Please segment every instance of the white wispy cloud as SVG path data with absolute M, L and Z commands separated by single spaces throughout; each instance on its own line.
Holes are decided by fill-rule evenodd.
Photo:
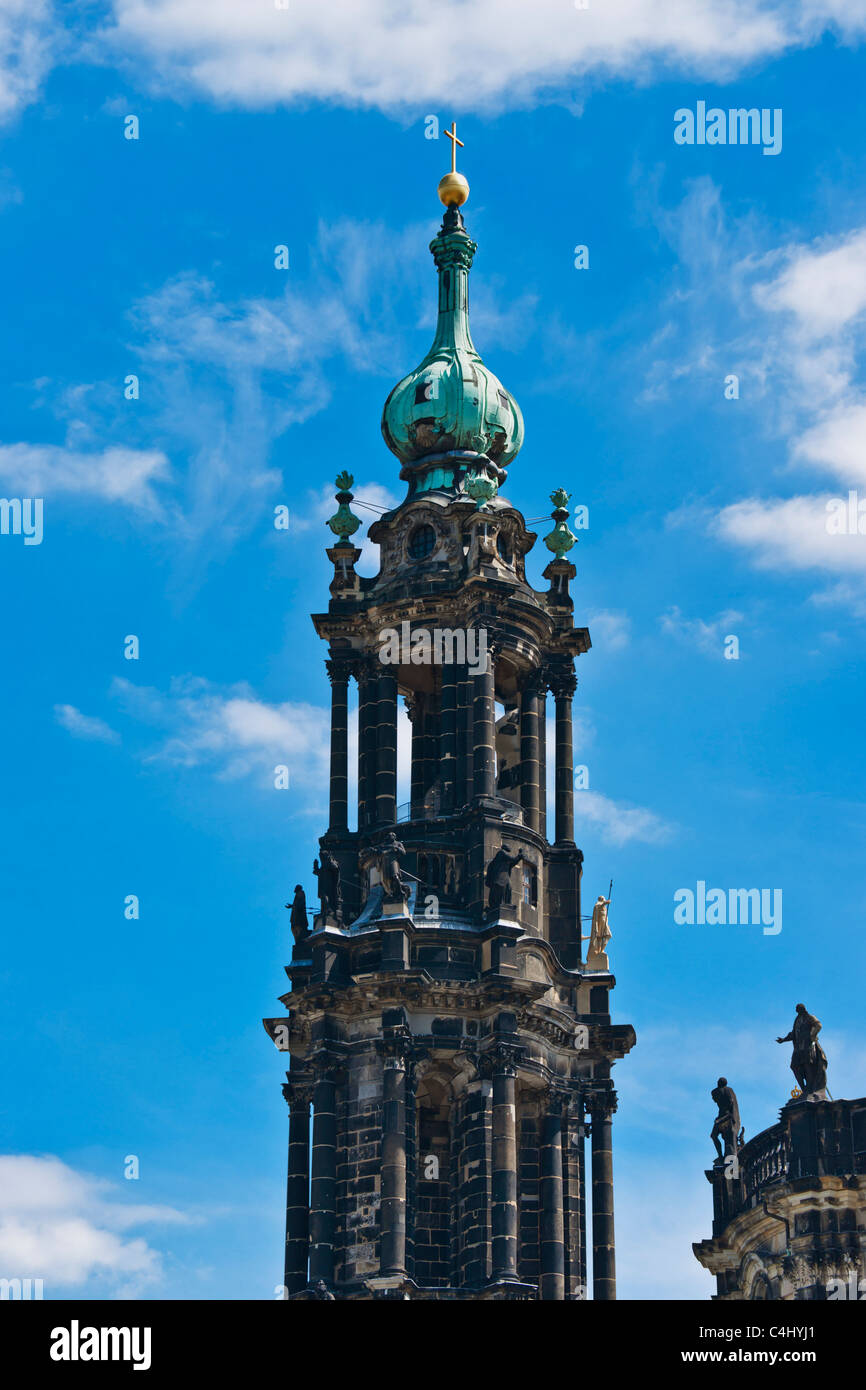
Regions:
M 835 334 L 862 314 L 866 306 L 866 231 L 860 229 L 838 241 L 830 238 L 813 246 L 792 246 L 781 253 L 783 268 L 770 281 L 754 286 L 755 301 L 765 309 L 776 313 L 789 312 L 792 316 L 791 325 L 799 335 L 816 340 Z
M 108 724 L 100 718 L 85 715 L 73 705 L 61 704 L 54 707 L 55 718 L 60 725 L 76 737 L 87 740 L 115 743 L 120 742 L 120 735 Z
M 0 0 L 0 121 L 9 121 L 36 98 L 43 80 L 64 46 L 63 31 L 53 4 L 48 0 Z
M 146 71 L 160 92 L 200 92 L 218 102 L 256 108 L 315 99 L 394 111 L 426 104 L 435 112 L 442 97 L 442 73 L 460 94 L 463 110 L 525 107 L 544 99 L 573 101 L 573 83 L 597 76 L 648 80 L 664 72 L 724 78 L 797 45 L 814 43 L 827 28 L 856 38 L 866 25 L 862 4 L 830 0 L 789 3 L 734 0 L 722 8 L 707 0 L 630 0 L 626 3 L 579 6 L 559 0 L 539 0 L 530 8 L 519 0 L 443 0 L 435 5 L 413 0 L 397 8 L 387 0 L 331 0 L 325 7 L 312 0 L 292 0 L 286 7 L 252 5 L 232 0 L 114 0 L 113 19 L 97 40 L 98 47 Z
M 794 448 L 795 456 L 819 466 L 836 476 L 843 484 L 862 487 L 866 484 L 866 455 L 863 444 L 866 433 L 866 401 L 843 402 L 805 432 L 796 442 Z
M 0 475 L 6 486 L 28 495 L 79 494 L 140 509 L 187 542 L 210 541 L 211 550 L 226 549 L 257 524 L 268 525 L 274 505 L 285 504 L 296 519 L 310 499 L 298 500 L 280 465 L 283 436 L 331 403 L 338 364 L 348 362 L 353 372 L 381 375 L 383 402 L 391 385 L 413 364 L 410 336 L 422 309 L 432 326 L 435 308 L 435 270 L 425 259 L 426 228 L 407 228 L 396 238 L 377 223 L 343 221 L 320 226 L 309 249 L 313 267 L 306 279 L 274 271 L 274 294 L 226 300 L 212 281 L 198 274 L 178 274 L 131 306 L 129 354 L 141 383 L 141 408 L 124 401 L 116 383 L 82 384 L 35 382 L 38 402 L 66 421 L 67 444 L 61 447 L 28 442 L 0 446 Z M 397 499 L 358 480 L 364 495 L 389 507 Z M 375 561 L 373 550 L 365 550 L 364 564 Z M 347 435 L 353 437 L 353 420 L 346 419 Z
M 626 613 L 610 610 L 599 610 L 587 616 L 586 624 L 589 628 L 593 645 L 612 652 L 621 650 L 629 645 L 631 638 L 631 621 Z
M 727 610 L 710 620 L 684 617 L 678 606 L 674 605 L 659 619 L 662 632 L 687 645 L 695 647 L 707 655 L 723 658 L 725 638 L 743 621 L 743 614 L 735 610 Z
M 828 503 L 840 500 L 828 494 L 817 494 L 780 499 L 749 499 L 724 507 L 711 524 L 711 529 L 723 539 L 744 548 L 758 568 L 791 571 L 813 570 L 850 575 L 853 579 L 866 577 L 866 536 L 858 534 L 828 534 Z M 857 599 L 861 604 L 866 594 L 862 587 L 852 585 L 849 589 L 835 592 L 838 600 Z
M 715 510 L 683 508 L 668 518 L 668 525 L 684 521 L 686 512 L 718 539 L 737 546 L 758 568 L 821 573 L 838 582 L 809 596 L 815 601 L 842 603 L 856 616 L 866 610 L 866 536 L 835 531 L 828 524 L 828 503 L 866 485 L 862 440 L 866 426 L 866 396 L 861 383 L 866 350 L 866 227 L 803 242 L 766 247 L 766 236 L 750 217 L 735 223 L 726 215 L 718 187 L 705 177 L 694 182 L 678 209 L 657 211 L 657 224 L 679 257 L 675 284 L 666 306 L 666 324 L 656 337 L 645 397 L 666 398 L 677 378 L 739 375 L 742 409 L 761 408 L 756 427 L 767 442 L 783 440 L 789 461 L 778 469 L 773 489 L 764 486 Z M 797 492 L 784 497 L 784 480 L 797 474 Z M 809 491 L 803 475 L 820 476 L 821 490 Z M 834 478 L 839 492 L 827 493 L 826 477 Z
M 270 704 L 258 699 L 245 683 L 222 689 L 201 678 L 187 677 L 173 681 L 167 694 L 150 687 L 137 686 L 124 678 L 115 678 L 111 692 L 127 714 L 160 731 L 160 741 L 146 750 L 145 758 L 188 768 L 203 767 L 220 779 L 254 778 L 260 785 L 272 785 L 275 766 L 288 766 L 292 786 L 320 795 L 327 782 L 329 763 L 329 715 L 325 709 L 301 702 Z
M 578 825 L 581 821 L 591 823 L 606 843 L 619 846 L 632 842 L 656 844 L 667 842 L 674 834 L 674 827 L 653 811 L 615 800 L 592 790 L 575 791 L 575 818 Z
M 709 1299 L 716 1290 L 715 1279 L 700 1266 L 692 1250 L 692 1243 L 710 1235 L 712 1220 L 712 1197 L 699 1159 L 685 1172 L 671 1156 L 641 1155 L 638 1163 L 616 1157 L 616 1237 L 617 1297 L 621 1300 L 637 1299 L 658 1300 Z M 652 1202 L 647 1201 L 647 1192 L 653 1191 Z
M 120 1199 L 119 1186 L 75 1170 L 54 1156 L 18 1154 L 0 1156 L 0 1266 L 7 1277 L 43 1278 L 45 1296 L 55 1296 L 55 1291 L 97 1280 L 103 1295 L 135 1297 L 142 1288 L 159 1281 L 162 1273 L 162 1255 L 141 1235 L 131 1234 L 138 1226 L 186 1223 L 188 1217 L 171 1207 L 128 1203 Z
M 169 467 L 167 457 L 159 450 L 111 446 L 99 451 L 88 452 L 63 446 L 23 443 L 0 445 L 0 477 L 7 487 L 28 496 L 50 498 L 56 494 L 79 494 L 110 502 L 122 503 L 153 515 L 159 515 L 162 509 L 153 486 L 169 476 Z

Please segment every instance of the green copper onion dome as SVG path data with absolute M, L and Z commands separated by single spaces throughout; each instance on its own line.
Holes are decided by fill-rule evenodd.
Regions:
M 522 415 L 515 399 L 483 363 L 471 340 L 468 315 L 468 277 L 476 247 L 465 228 L 457 200 L 448 205 L 441 229 L 430 245 L 439 275 L 439 312 L 434 344 L 418 367 L 395 386 L 385 404 L 381 427 L 387 445 L 404 465 L 421 463 L 425 457 L 464 453 L 487 456 L 499 469 L 512 462 L 522 445 L 524 429 Z M 443 202 L 449 194 L 439 189 Z

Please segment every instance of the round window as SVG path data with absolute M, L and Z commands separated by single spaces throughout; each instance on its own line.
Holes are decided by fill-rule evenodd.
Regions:
M 408 545 L 409 554 L 414 559 L 419 560 L 431 555 L 436 542 L 436 534 L 434 528 L 428 524 L 424 524 L 417 527 L 410 535 Z

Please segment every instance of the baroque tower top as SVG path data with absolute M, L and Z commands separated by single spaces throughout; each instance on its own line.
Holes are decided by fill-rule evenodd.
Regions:
M 309 929 L 303 885 L 294 890 L 287 1016 L 264 1021 L 271 1038 L 292 1055 L 285 1093 L 291 1107 L 285 1284 L 289 1298 L 579 1299 L 585 1296 L 590 1205 L 595 1298 L 611 1299 L 615 1290 L 611 1138 L 616 1099 L 611 1070 L 634 1044 L 633 1028 L 610 1019 L 609 894 L 592 907 L 590 934 L 581 932 L 582 850 L 575 844 L 572 733 L 575 659 L 590 648 L 589 632 L 575 623 L 566 490 L 556 488 L 545 590 L 530 585 L 524 563 L 537 538 L 499 488 L 523 438 L 519 408 L 481 361 L 469 338 L 466 289 L 474 248 L 459 214 L 469 188 L 453 163 L 439 187 L 446 215 L 432 248 L 440 279 L 439 326 L 431 353 L 389 396 L 382 428 L 409 485 L 406 497 L 368 529 L 381 554 L 378 574 L 358 575 L 351 473 L 338 476 L 330 602 L 312 619 L 327 647 L 331 697 L 329 820 L 314 865 L 320 906 Z M 410 741 L 408 801 L 398 805 L 398 737 Z M 552 817 L 548 821 L 548 691 L 554 716 Z M 357 747 L 357 798 L 349 796 L 349 749 Z M 592 1175 L 584 1145 L 591 1123 Z

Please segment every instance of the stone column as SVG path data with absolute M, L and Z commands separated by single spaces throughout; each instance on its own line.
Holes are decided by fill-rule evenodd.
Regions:
M 322 1279 L 329 1287 L 333 1283 L 336 1227 L 336 1084 L 332 1071 L 322 1071 L 316 1080 L 313 1093 L 314 1116 L 310 1197 L 310 1283 Z
M 329 830 L 333 832 L 345 832 L 348 827 L 348 688 L 349 670 L 344 660 L 330 659 L 326 665 L 331 684 L 332 703 L 331 709 L 330 764 L 330 807 Z
M 492 1123 L 490 1106 L 492 1089 L 490 1080 L 479 1077 L 468 1084 L 461 1098 L 459 1128 L 459 1168 L 465 1176 L 458 1189 L 458 1213 L 461 1242 L 460 1265 L 462 1287 L 479 1288 L 488 1280 L 490 1265 L 490 1223 L 491 1141 Z
M 545 839 L 547 835 L 547 688 L 546 679 L 541 679 L 538 707 L 539 781 L 539 832 Z
M 555 815 L 555 844 L 560 845 L 572 845 L 574 840 L 572 715 L 572 702 L 576 686 L 576 680 L 573 670 L 560 668 L 551 675 L 551 685 L 555 697 L 556 719 Z
M 407 1273 L 410 1278 L 414 1278 L 415 1268 L 415 1238 L 416 1216 L 414 1195 L 417 1191 L 418 1169 L 416 1104 L 417 1080 L 417 1063 L 413 1063 L 408 1057 L 404 1083 L 405 1113 L 406 1183 L 406 1253 L 405 1258 Z
M 454 663 L 443 665 L 440 710 L 440 731 L 438 755 L 442 792 L 442 814 L 449 815 L 455 810 L 458 767 L 457 762 L 457 713 L 459 667 Z
M 539 703 L 542 688 L 540 672 L 534 671 L 527 676 L 521 694 L 520 719 L 520 746 L 521 758 L 520 781 L 520 799 L 525 824 L 532 829 L 539 830 L 541 788 L 540 779 L 539 720 Z
M 472 801 L 473 778 L 473 685 L 472 678 L 465 664 L 458 668 L 459 675 L 457 724 L 458 728 L 458 786 L 456 800 L 458 810 Z
M 518 1243 L 516 1100 L 517 1053 L 515 1048 L 506 1044 L 497 1044 L 492 1051 L 492 1221 L 492 1280 L 514 1281 L 518 1279 L 517 1263 Z
M 563 1126 L 563 1161 L 564 1201 L 566 1228 L 566 1274 L 567 1296 L 571 1299 L 587 1299 L 586 1223 L 590 1218 L 586 1192 L 585 1123 L 582 1091 L 572 1094 Z
M 564 1098 L 558 1092 L 552 1092 L 542 1122 L 540 1166 L 541 1205 L 540 1292 L 541 1299 L 547 1301 L 565 1301 L 565 1237 L 564 1214 L 563 1159 L 562 1147 Z
M 473 797 L 493 797 L 495 793 L 495 707 L 494 684 L 494 644 L 488 640 L 487 669 L 473 678 Z
M 376 675 L 370 658 L 359 660 L 356 670 L 359 691 L 358 700 L 358 830 L 362 829 L 372 822 L 374 809 L 373 771 L 375 763 L 376 727 L 378 712 Z
M 309 1180 L 310 1176 L 309 1143 L 310 1121 L 309 1110 L 313 1087 L 309 1083 L 290 1079 L 283 1087 L 283 1094 L 290 1107 L 286 1209 L 286 1230 L 284 1283 L 289 1297 L 307 1287 L 309 1247 Z
M 380 1274 L 389 1276 L 406 1274 L 407 1198 L 406 1113 L 407 1070 L 406 1041 L 402 1039 L 388 1039 L 381 1044 L 383 1056 L 383 1123 L 381 1171 L 381 1237 Z
M 612 1115 L 617 1105 L 613 1092 L 591 1094 L 589 1101 L 591 1109 L 592 1197 L 593 1297 L 597 1300 L 614 1300 L 616 1295 L 613 1183 L 612 1162 Z
M 375 797 L 375 822 L 380 825 L 393 825 L 396 820 L 397 753 L 397 676 L 383 667 L 377 681 L 378 707 L 376 749 L 376 761 L 374 775 Z

